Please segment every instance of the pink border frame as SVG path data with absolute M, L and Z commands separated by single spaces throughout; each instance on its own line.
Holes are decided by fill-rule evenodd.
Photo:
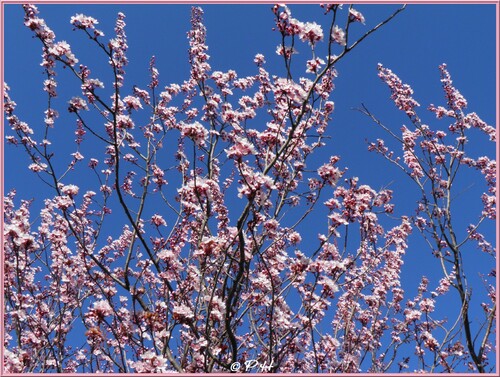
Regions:
M 498 258 L 499 254 L 500 233 L 499 229 L 500 209 L 500 185 L 498 179 L 500 175 L 500 141 L 500 62 L 500 0 L 441 0 L 435 1 L 427 0 L 392 1 L 368 0 L 352 0 L 344 3 L 363 4 L 384 4 L 395 3 L 418 4 L 496 4 L 496 34 L 497 38 L 496 63 L 496 130 L 497 142 L 496 147 L 497 175 L 497 223 L 496 243 L 497 251 L 497 272 L 500 265 Z M 201 4 L 273 4 L 279 1 L 255 0 L 247 1 L 223 0 L 174 1 L 164 0 L 123 0 L 119 1 L 95 0 L 84 1 L 80 0 L 71 1 L 67 0 L 34 0 L 30 3 L 41 4 L 161 4 L 188 4 L 192 3 Z M 0 65 L 1 69 L 0 76 L 0 88 L 3 94 L 4 82 L 4 71 L 3 67 L 4 47 L 3 29 L 4 21 L 4 14 L 3 9 L 5 4 L 23 4 L 29 1 L 9 0 L 0 0 Z M 117 373 L 94 374 L 88 373 L 75 373 L 70 375 L 76 377 L 93 375 L 98 376 L 133 376 L 138 375 L 171 376 L 193 376 L 207 374 L 179 373 L 159 373 L 155 374 Z M 4 170 L 3 160 L 4 156 L 4 118 L 3 115 L 0 119 L 0 182 L 0 197 L 4 198 L 4 188 L 3 184 Z M 0 317 L 3 318 L 4 312 L 4 299 L 3 295 L 4 279 L 3 269 L 4 263 L 3 251 L 0 255 L 0 285 L 2 293 L 0 297 Z M 499 308 L 497 304 L 496 311 L 496 356 L 497 374 L 500 363 L 500 355 Z M 374 374 L 346 373 L 342 375 L 355 376 L 369 375 L 374 376 L 414 376 L 418 373 L 398 373 Z M 3 368 L 4 348 L 0 345 L 0 376 L 22 376 L 27 375 L 22 373 L 5 373 Z M 258 373 L 259 376 L 288 376 L 295 373 L 288 374 L 278 373 Z M 298 4 L 313 3 L 313 1 L 299 0 L 288 0 L 286 4 Z M 314 374 L 305 373 L 301 376 L 332 376 L 337 375 L 328 373 Z M 3 343 L 4 336 L 3 319 L 0 325 L 0 339 Z M 496 283 L 497 303 L 499 300 L 499 278 L 497 274 Z M 451 373 L 447 376 L 467 376 L 471 373 Z M 218 376 L 233 376 L 235 373 L 212 373 Z M 31 373 L 30 376 L 46 376 L 49 374 Z M 441 376 L 443 373 L 429 373 L 428 376 Z M 0 200 L 0 209 L 3 214 L 3 200 Z M 3 246 L 3 230 L 0 235 L 0 242 Z M 486 376 L 495 376 L 495 374 L 487 372 Z M 0 223 L 3 229 L 3 215 Z M 321 3 L 321 1 L 314 1 L 314 3 Z M 345 1 L 338 1 L 339 4 Z M 1 107 L 3 111 L 3 101 Z

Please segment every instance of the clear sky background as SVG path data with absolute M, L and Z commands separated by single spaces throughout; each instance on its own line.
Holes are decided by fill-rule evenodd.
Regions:
M 395 191 L 396 215 L 413 214 L 416 197 L 409 195 L 415 192 L 408 178 L 377 155 L 367 152 L 367 142 L 380 138 L 388 139 L 382 130 L 371 123 L 369 119 L 352 109 L 364 104 L 388 126 L 397 132 L 403 124 L 409 125 L 409 120 L 397 109 L 389 98 L 389 89 L 377 76 L 378 62 L 391 69 L 405 82 L 411 84 L 415 92 L 414 98 L 422 105 L 419 114 L 431 128 L 447 129 L 448 120 L 439 121 L 425 108 L 430 104 L 445 105 L 437 66 L 446 62 L 456 86 L 468 101 L 468 111 L 475 111 L 488 124 L 495 125 L 496 96 L 495 55 L 495 5 L 418 5 L 414 4 L 348 54 L 337 67 L 339 75 L 332 98 L 335 103 L 335 110 L 329 132 L 331 139 L 328 146 L 316 154 L 317 161 L 334 153 L 342 157 L 339 166 L 349 166 L 348 176 L 358 176 L 361 182 L 377 189 L 388 186 Z M 54 31 L 58 40 L 68 40 L 80 62 L 89 65 L 95 76 L 109 77 L 107 60 L 99 55 L 81 31 L 73 31 L 68 19 L 77 13 L 82 13 L 99 19 L 98 28 L 104 31 L 106 40 L 112 36 L 117 11 L 122 11 L 126 15 L 129 61 L 124 90 L 130 90 L 134 84 L 144 89 L 148 82 L 148 62 L 154 54 L 160 74 L 160 87 L 173 82 L 181 83 L 189 74 L 186 33 L 190 26 L 190 5 L 87 5 L 73 4 L 68 5 L 39 5 L 41 16 Z M 271 5 L 249 5 L 203 5 L 207 30 L 210 61 L 213 70 L 235 69 L 240 77 L 257 73 L 253 60 L 256 53 L 263 53 L 266 57 L 266 67 L 271 74 L 283 75 L 281 60 L 274 52 L 280 41 L 279 34 L 271 31 L 274 25 Z M 35 129 L 41 129 L 47 95 L 42 91 L 41 44 L 23 24 L 24 14 L 21 5 L 5 5 L 4 10 L 4 79 L 11 88 L 11 98 L 18 103 L 17 114 Z M 37 177 L 27 169 L 29 161 L 21 149 L 6 145 L 4 160 L 4 190 L 17 189 L 19 198 L 36 198 L 39 206 L 46 189 Z M 431 276 L 430 288 L 438 284 L 433 266 L 437 264 L 415 230 L 407 253 L 404 270 L 405 291 L 414 292 L 423 273 Z M 479 174 L 464 177 L 469 189 L 463 193 L 464 201 L 457 208 L 456 216 L 463 229 L 478 218 L 481 204 L 480 197 L 484 187 Z M 354 6 L 365 15 L 366 25 L 357 24 L 352 26 L 359 36 L 396 10 L 398 5 L 362 5 Z M 328 20 L 318 5 L 292 5 L 292 15 L 300 20 L 322 23 L 325 31 Z M 55 107 L 63 110 L 68 99 L 81 93 L 73 80 L 64 80 L 71 75 L 61 72 L 58 78 L 60 83 Z M 481 135 L 468 145 L 471 157 L 496 155 L 494 145 Z M 62 114 L 56 125 L 58 136 L 51 137 L 56 141 L 73 140 L 74 118 Z M 485 262 L 478 250 L 471 249 L 470 272 Z M 495 228 L 491 224 L 486 232 L 491 243 L 495 242 Z M 68 162 L 73 148 L 66 150 L 62 144 L 60 152 Z M 304 48 L 296 61 L 309 57 Z M 66 89 L 62 83 L 72 81 Z M 314 227 L 310 225 L 310 231 L 316 234 Z M 77 179 L 76 184 L 86 185 Z

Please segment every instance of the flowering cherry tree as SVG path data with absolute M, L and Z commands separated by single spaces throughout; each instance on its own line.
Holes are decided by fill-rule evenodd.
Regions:
M 475 112 L 466 113 L 467 101 L 454 86 L 445 63 L 439 66 L 446 105 L 438 106 L 431 104 L 428 108 L 438 119 L 449 118 L 452 123 L 448 127 L 448 132 L 426 125 L 416 112 L 419 104 L 412 96 L 414 91 L 389 69 L 379 64 L 379 76 L 390 88 L 392 99 L 398 108 L 406 114 L 413 128 L 402 126 L 400 136 L 387 127 L 364 106 L 360 110 L 374 121 L 402 146 L 402 157 L 386 146 L 383 138 L 369 144 L 369 150 L 376 152 L 405 173 L 417 186 L 421 196 L 418 201 L 413 222 L 428 244 L 430 250 L 441 266 L 443 277 L 436 291 L 428 292 L 428 280 L 423 277 L 418 300 L 411 303 L 406 311 L 412 322 L 410 337 L 414 338 L 417 343 L 417 354 L 423 366 L 434 371 L 436 361 L 449 372 L 454 370 L 454 363 L 448 360 L 450 353 L 455 355 L 467 352 L 470 358 L 469 368 L 483 372 L 488 370 L 488 354 L 494 346 L 491 342 L 496 319 L 495 248 L 479 230 L 483 221 L 496 221 L 496 179 L 497 161 L 486 156 L 473 157 L 467 153 L 466 146 L 472 130 L 476 129 L 491 142 L 496 142 L 496 129 L 482 121 Z M 471 216 L 472 223 L 464 229 L 458 229 L 456 220 L 452 215 L 460 204 L 455 201 L 456 186 L 464 168 L 476 169 L 482 176 L 486 190 L 481 196 L 483 210 L 475 217 Z M 471 273 L 466 266 L 464 252 L 474 242 L 480 250 L 491 257 L 490 269 L 480 271 L 488 301 L 475 303 L 483 308 L 484 313 L 479 330 L 473 331 L 471 312 L 473 288 L 467 280 Z M 447 328 L 439 341 L 432 333 L 443 327 L 441 321 L 426 315 L 434 311 L 435 298 L 447 292 L 451 288 L 459 294 L 460 309 L 453 327 Z M 433 353 L 434 362 L 429 363 L 425 358 L 426 348 Z
M 119 12 L 112 39 L 107 40 L 96 19 L 79 13 L 69 20 L 75 31 L 86 36 L 109 66 L 111 80 L 96 78 L 89 63 L 80 61 L 68 42 L 57 39 L 34 5 L 24 5 L 25 25 L 41 43 L 47 102 L 42 126 L 24 122 L 5 83 L 3 110 L 11 131 L 6 137 L 7 142 L 25 151 L 30 159 L 29 167 L 52 191 L 35 213 L 33 201 L 19 199 L 13 190 L 4 197 L 4 363 L 7 372 L 185 372 L 200 373 L 259 370 L 265 372 L 367 372 L 408 371 L 409 364 L 422 371 L 490 371 L 494 366 L 495 297 L 494 274 L 494 247 L 479 230 L 483 222 L 495 220 L 496 160 L 465 154 L 468 129 L 477 128 L 494 141 L 496 132 L 474 113 L 464 113 L 466 101 L 453 86 L 446 66 L 440 67 L 447 106 L 430 106 L 438 118 L 452 118 L 449 134 L 424 124 L 417 115 L 411 88 L 388 69 L 380 65 L 378 74 L 388 85 L 396 105 L 410 117 L 411 128 L 404 127 L 399 137 L 365 108 L 361 109 L 399 142 L 404 152 L 402 161 L 380 139 L 368 146 L 408 174 L 422 194 L 415 212 L 400 217 L 389 226 L 388 215 L 394 214 L 391 189 L 375 190 L 347 173 L 336 154 L 319 163 L 309 157 L 328 142 L 328 129 L 335 106 L 330 96 L 334 88 L 337 62 L 403 10 L 404 6 L 353 40 L 352 30 L 365 28 L 365 17 L 352 6 L 322 5 L 330 28 L 296 19 L 285 4 L 271 7 L 280 41 L 276 51 L 283 63 L 282 75 L 268 72 L 264 55 L 255 55 L 255 73 L 241 78 L 236 71 L 219 72 L 210 66 L 202 9 L 193 7 L 189 34 L 189 79 L 173 84 L 160 83 L 160 73 L 153 56 L 149 64 L 149 84 L 131 87 L 127 80 L 127 42 L 125 15 Z M 465 168 L 476 170 L 485 179 L 484 210 L 459 239 L 452 217 L 452 192 L 457 175 Z M 435 288 L 423 276 L 415 297 L 406 294 L 400 278 L 409 236 L 416 229 L 422 233 L 444 274 Z M 481 302 L 483 317 L 477 327 L 471 321 L 472 292 L 463 260 L 463 249 L 474 241 L 492 260 L 482 279 L 490 301 Z M 73 149 L 68 159 L 57 153 L 58 120 L 65 111 L 75 121 Z M 62 108 L 56 99 L 63 82 L 57 78 L 62 69 L 80 87 Z M 433 317 L 440 300 L 451 301 L 452 289 L 458 293 L 456 320 Z M 319 235 L 305 235 L 303 224 L 314 216 Z M 304 67 L 295 64 L 298 50 L 311 54 Z M 87 176 L 85 184 L 77 184 L 80 175 Z

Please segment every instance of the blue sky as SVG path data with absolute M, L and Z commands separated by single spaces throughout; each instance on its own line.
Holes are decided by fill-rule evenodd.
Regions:
M 337 67 L 339 74 L 332 97 L 336 107 L 329 133 L 332 138 L 328 147 L 318 153 L 317 161 L 333 153 L 342 157 L 339 166 L 349 166 L 348 176 L 358 176 L 361 182 L 377 189 L 387 186 L 395 191 L 396 215 L 413 211 L 414 202 L 407 199 L 413 191 L 408 179 L 377 156 L 368 152 L 366 142 L 387 136 L 363 115 L 353 110 L 363 103 L 387 125 L 396 132 L 404 124 L 409 125 L 409 120 L 390 102 L 388 89 L 377 76 L 377 64 L 381 63 L 392 70 L 413 87 L 417 101 L 421 103 L 420 116 L 432 127 L 447 128 L 447 121 L 437 121 L 431 113 L 425 110 L 429 104 L 444 105 L 444 97 L 441 89 L 438 65 L 446 63 L 456 86 L 469 102 L 468 110 L 477 112 L 488 124 L 495 125 L 495 110 L 497 105 L 495 73 L 495 5 L 418 5 L 414 4 L 352 51 Z M 54 31 L 58 40 L 67 40 L 81 62 L 88 62 L 96 77 L 108 70 L 105 58 L 97 63 L 95 51 L 81 32 L 73 31 L 68 19 L 78 12 L 97 18 L 107 38 L 113 35 L 112 29 L 118 10 L 126 14 L 129 60 L 125 88 L 130 90 L 133 84 L 145 88 L 149 79 L 147 69 L 150 56 L 155 55 L 162 85 L 187 79 L 188 75 L 186 32 L 189 28 L 190 6 L 185 5 L 39 5 L 41 16 Z M 282 76 L 283 71 L 275 51 L 280 35 L 272 32 L 273 16 L 269 5 L 204 5 L 210 60 L 213 70 L 235 69 L 241 76 L 255 74 L 254 55 L 262 52 L 266 57 L 268 71 Z M 18 103 L 18 113 L 33 127 L 42 123 L 46 97 L 41 89 L 44 78 L 40 64 L 41 45 L 23 25 L 23 12 L 20 5 L 4 5 L 4 79 L 11 88 L 11 98 Z M 20 149 L 6 145 L 4 160 L 4 192 L 16 187 L 19 198 L 37 197 L 41 206 L 40 196 L 46 189 L 36 176 L 27 170 L 28 160 Z M 404 265 L 408 292 L 413 292 L 422 274 L 436 274 L 426 260 L 425 245 L 415 233 Z M 358 36 L 382 20 L 399 7 L 395 4 L 383 5 L 356 5 L 365 16 L 366 25 L 354 25 Z M 479 212 L 482 183 L 471 187 L 465 194 L 468 199 L 457 208 L 456 216 L 467 225 L 475 220 Z M 316 5 L 290 5 L 293 15 L 301 21 L 327 22 L 322 9 Z M 61 143 L 61 154 L 65 154 L 64 137 L 73 140 L 73 118 L 62 115 L 57 124 L 59 134 L 53 139 Z M 494 144 L 486 142 L 485 137 L 470 142 L 470 154 L 474 157 L 495 154 Z M 65 101 L 74 95 L 79 95 L 78 85 L 73 84 L 63 89 L 65 72 L 61 72 L 58 104 L 63 108 Z M 473 257 L 469 263 L 477 263 L 478 269 L 485 260 Z M 494 229 L 492 225 L 488 228 L 490 241 L 494 242 Z M 308 58 L 307 51 L 303 49 L 297 60 Z M 463 178 L 473 184 L 478 175 Z M 431 280 L 431 288 L 438 283 Z

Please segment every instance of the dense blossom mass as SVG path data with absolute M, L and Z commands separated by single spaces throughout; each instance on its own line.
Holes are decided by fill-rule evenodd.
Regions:
M 211 68 L 202 9 L 192 8 L 188 56 L 189 76 L 185 81 L 164 85 L 154 56 L 149 64 L 149 84 L 128 84 L 126 16 L 119 12 L 113 34 L 107 42 L 97 19 L 77 12 L 69 21 L 75 32 L 85 34 L 100 52 L 112 75 L 112 81 L 97 78 L 88 62 L 80 61 L 68 42 L 58 39 L 33 5 L 24 5 L 25 23 L 41 44 L 46 102 L 43 126 L 24 123 L 5 83 L 3 110 L 10 129 L 6 143 L 23 148 L 31 160 L 27 167 L 44 182 L 53 194 L 33 201 L 17 197 L 15 189 L 4 197 L 5 369 L 12 373 L 118 372 L 123 373 L 264 371 L 284 373 L 489 371 L 495 368 L 495 247 L 481 226 L 496 219 L 496 161 L 488 156 L 470 156 L 465 148 L 472 129 L 494 142 L 496 131 L 475 113 L 465 113 L 467 101 L 454 86 L 446 65 L 439 66 L 446 101 L 443 106 L 428 106 L 437 118 L 449 119 L 446 131 L 425 124 L 418 114 L 412 88 L 380 63 L 378 76 L 388 85 L 393 102 L 410 120 L 398 136 L 366 109 L 361 109 L 396 140 L 399 149 L 392 150 L 382 138 L 368 146 L 406 174 L 422 194 L 413 213 L 398 215 L 392 200 L 396 193 L 388 189 L 375 190 L 357 177 L 350 176 L 335 153 L 319 163 L 310 156 L 327 144 L 335 106 L 331 98 L 339 61 L 369 35 L 396 16 L 404 7 L 356 40 L 352 31 L 366 28 L 364 15 L 350 5 L 321 5 L 329 25 L 299 21 L 285 4 L 272 7 L 280 42 L 275 50 L 284 68 L 284 76 L 268 71 L 264 54 L 255 55 L 254 74 L 241 77 L 235 69 L 224 72 Z M 432 254 L 443 275 L 433 282 L 423 275 L 411 296 L 403 284 L 402 270 L 412 233 L 422 233 L 430 248 L 419 252 Z M 452 213 L 456 182 L 464 170 L 483 178 L 482 209 L 465 229 L 458 229 Z M 463 249 L 473 243 L 491 262 L 481 276 L 485 293 L 474 301 L 467 277 L 471 272 L 463 262 Z M 75 121 L 74 139 L 69 157 L 54 154 L 62 113 Z M 64 67 L 81 92 L 72 94 L 56 111 L 58 89 L 67 84 L 56 74 Z M 456 307 L 447 319 L 439 311 L 444 303 Z M 301 67 L 295 60 L 298 51 L 311 55 Z M 313 232 L 304 224 L 313 219 Z

